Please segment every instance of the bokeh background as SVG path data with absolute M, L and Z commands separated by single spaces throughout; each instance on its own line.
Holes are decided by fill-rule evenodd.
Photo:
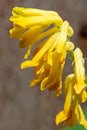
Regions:
M 54 93 L 48 91 L 48 90 L 44 92 L 40 92 L 39 87 L 40 86 L 38 86 L 31 88 L 29 86 L 29 81 L 32 77 L 32 69 L 22 70 L 20 70 L 20 65 L 23 60 L 23 56 L 25 52 L 25 50 L 20 50 L 18 47 L 18 40 L 9 38 L 9 30 L 12 26 L 13 25 L 9 22 L 9 18 L 11 15 L 11 11 L 13 7 L 18 6 L 24 7 L 37 8 L 57 11 L 61 17 L 65 20 L 68 20 L 70 24 L 73 28 L 75 33 L 74 34 L 73 38 L 70 39 L 75 43 L 75 45 L 80 47 L 82 50 L 84 55 L 87 59 L 87 0 L 0 0 L 0 130 L 61 130 L 60 125 L 56 127 L 54 119 L 56 114 L 63 108 L 63 100 L 64 102 L 63 96 L 58 97 L 60 98 L 55 98 Z M 64 75 L 70 73 L 71 71 L 71 65 L 68 61 L 64 71 Z M 84 109 L 86 109 L 87 107 L 87 102 L 84 106 L 83 104 Z M 86 71 L 87 69 L 87 61 L 85 61 L 86 65 Z M 85 32 L 85 35 L 83 35 L 83 32 Z

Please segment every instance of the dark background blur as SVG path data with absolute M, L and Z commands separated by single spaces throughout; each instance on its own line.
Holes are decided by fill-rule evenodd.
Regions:
M 0 130 L 61 130 L 60 125 L 56 126 L 54 121 L 55 117 L 55 116 L 63 107 L 62 102 L 63 104 L 63 96 L 58 97 L 60 98 L 55 98 L 54 93 L 48 91 L 42 92 L 39 91 L 39 86 L 38 86 L 31 88 L 29 86 L 29 81 L 32 77 L 32 69 L 22 70 L 20 70 L 20 65 L 23 60 L 23 57 L 25 50 L 20 50 L 18 47 L 18 40 L 9 38 L 9 30 L 12 26 L 13 25 L 9 22 L 9 18 L 11 15 L 11 11 L 13 7 L 18 6 L 44 9 L 57 11 L 61 17 L 65 20 L 68 20 L 70 24 L 73 28 L 75 33 L 74 34 L 73 38 L 70 39 L 75 43 L 75 45 L 80 47 L 84 53 L 84 57 L 87 57 L 87 0 L 0 0 Z M 70 65 L 68 61 L 64 71 L 64 75 L 71 72 L 71 63 Z M 84 107 L 86 110 L 87 106 L 86 108 L 87 102 Z M 86 62 L 85 60 L 86 64 L 87 66 L 87 60 Z

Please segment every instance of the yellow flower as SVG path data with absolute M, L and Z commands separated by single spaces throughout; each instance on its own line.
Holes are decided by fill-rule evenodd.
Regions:
M 57 125 L 62 122 L 65 126 L 68 125 L 71 127 L 77 125 L 75 124 L 80 123 L 82 125 L 86 128 L 87 128 L 87 122 L 82 111 L 80 104 L 81 103 L 85 102 L 87 100 L 87 96 L 85 80 L 85 71 L 82 52 L 78 47 L 74 50 L 74 44 L 70 41 L 70 37 L 73 35 L 73 29 L 72 29 L 67 21 L 63 21 L 61 17 L 56 13 L 57 12 L 38 9 L 28 8 L 15 7 L 12 11 L 12 16 L 10 17 L 10 21 L 13 22 L 13 27 L 10 31 L 10 37 L 14 38 L 18 38 L 20 40 L 19 47 L 22 48 L 27 47 L 27 51 L 24 56 L 25 61 L 21 64 L 21 69 L 32 67 L 34 68 L 34 72 L 35 76 L 30 82 L 30 87 L 34 86 L 39 83 L 40 83 L 40 90 L 43 91 L 46 89 L 53 91 L 53 89 L 56 93 L 56 96 L 59 96 L 62 92 L 62 76 L 66 58 L 68 55 L 68 53 L 72 55 L 73 58 L 70 58 L 73 60 L 74 66 L 74 73 L 67 76 L 64 83 L 64 92 L 65 96 L 64 109 L 56 115 L 56 119 L 55 120 Z M 29 59 L 29 56 L 32 52 L 33 55 L 31 59 Z
M 56 119 L 55 120 L 57 125 L 62 122 L 63 122 L 64 126 L 68 126 L 67 125 L 71 127 L 72 127 L 78 124 L 78 123 L 82 125 L 86 128 L 87 128 L 87 121 L 85 119 L 83 112 L 79 103 L 78 97 L 74 92 L 75 76 L 74 74 L 70 74 L 69 77 L 68 75 L 65 81 L 64 87 L 65 93 L 65 97 L 64 110 L 60 112 L 56 115 Z
M 56 32 L 60 29 L 54 27 L 53 29 L 49 30 L 50 31 L 46 34 L 44 34 L 44 31 L 48 29 L 50 25 L 54 24 L 59 27 L 62 25 L 63 21 L 61 18 L 56 12 L 52 11 L 46 11 L 38 9 L 28 8 L 14 7 L 16 8 L 13 8 L 12 12 L 13 16 L 10 17 L 10 21 L 12 21 L 14 26 L 13 29 L 10 30 L 10 37 L 19 38 L 20 40 L 19 47 L 23 48 L 24 47 L 28 47 L 28 50 L 24 57 L 24 58 L 28 58 L 29 55 L 31 51 L 32 47 L 34 44 L 34 43 L 38 41 L 38 39 L 41 40 L 41 38 L 42 37 L 44 38 L 45 37 L 48 35 L 49 36 L 55 32 Z M 70 30 L 71 30 L 70 28 L 69 31 L 67 32 L 71 32 Z M 40 37 L 40 33 L 42 33 L 41 35 L 42 36 Z M 37 41 L 36 39 L 37 37 Z M 42 35 L 45 35 L 43 36 Z
M 64 126 L 65 126 L 69 125 L 68 126 L 72 127 L 79 123 L 80 124 L 84 126 L 86 129 L 87 127 L 87 121 L 85 119 L 83 112 L 79 103 L 79 102 L 82 103 L 86 101 L 87 99 L 87 93 L 85 87 L 86 87 L 85 80 L 85 72 L 83 60 L 82 53 L 80 49 L 78 48 L 76 48 L 74 52 L 74 74 L 69 75 L 65 80 L 64 88 L 65 92 L 65 97 L 64 110 L 60 112 L 56 115 L 56 120 L 55 120 L 57 125 L 62 122 L 63 122 Z
M 67 126 L 73 127 L 78 124 L 80 124 L 84 126 L 86 130 L 87 128 L 87 122 L 84 115 L 80 105 L 78 102 L 78 100 L 76 98 L 74 99 L 69 112 L 70 116 L 70 119 L 69 117 L 66 121 L 65 119 L 64 126 L 69 125 Z
M 61 18 L 56 12 L 52 11 L 46 11 L 38 9 L 30 8 L 26 8 L 17 7 L 13 8 L 12 14 L 14 15 L 10 18 L 11 21 L 18 25 L 22 27 L 29 27 L 39 25 L 43 25 L 41 26 L 45 25 L 46 25 L 46 26 L 54 23 L 58 25 L 58 26 L 62 24 L 62 20 Z
M 20 40 L 19 47 L 23 48 L 24 47 L 28 47 L 28 50 L 24 57 L 25 59 L 28 58 L 28 57 L 35 42 L 41 41 L 41 39 L 48 37 L 49 37 L 53 34 L 57 32 L 60 32 L 60 27 L 63 23 L 63 20 L 62 19 L 56 12 L 52 11 L 46 11 L 38 9 L 28 8 L 24 8 L 17 7 L 13 8 L 12 12 L 13 16 L 10 17 L 10 21 L 12 21 L 14 26 L 13 29 L 10 30 L 10 37 L 19 38 Z M 67 34 L 69 37 L 72 36 L 73 32 L 72 28 L 69 26 L 68 25 Z M 53 27 L 50 27 L 51 26 Z
M 72 99 L 72 96 L 73 92 L 72 94 L 73 87 L 72 89 L 73 84 L 74 76 L 73 74 L 71 75 L 70 75 L 66 78 L 65 83 L 65 87 L 64 85 L 65 89 L 64 88 L 65 92 L 65 97 L 64 110 L 60 112 L 56 115 L 56 120 L 55 118 L 56 124 L 57 125 L 62 122 L 65 121 L 70 118 L 71 114 L 70 116 L 70 111 L 73 97 Z
M 59 33 L 56 33 L 54 34 L 47 39 L 44 43 L 44 45 L 42 42 L 43 45 L 40 49 L 34 56 L 32 60 L 26 60 L 26 61 L 22 63 L 21 68 L 25 68 L 39 65 L 40 60 L 42 60 L 43 56 L 45 56 L 46 53 L 49 49 L 54 43 L 58 34 Z
M 40 85 L 41 90 L 45 90 L 47 88 L 50 90 L 55 90 L 56 92 L 57 97 L 61 92 L 62 84 L 62 74 L 65 62 L 67 47 L 68 49 L 68 45 L 66 41 L 67 41 L 67 35 L 69 34 L 67 34 L 69 26 L 68 22 L 65 21 L 62 25 L 60 29 L 60 33 L 58 32 L 57 32 L 53 34 L 46 40 L 36 47 L 34 54 L 34 56 L 32 60 L 27 60 L 21 64 L 21 68 L 35 67 L 39 69 L 38 73 L 39 74 L 35 73 L 36 74 L 35 78 L 31 81 L 31 86 L 33 86 L 39 82 L 41 82 L 41 87 Z M 50 73 L 46 74 L 46 71 L 49 72 Z M 48 71 L 47 70 L 46 68 L 48 68 Z M 48 66 L 50 67 L 47 67 Z
M 55 52 L 52 54 L 52 66 L 50 68 L 49 74 L 46 78 L 45 77 L 41 83 L 41 90 L 46 90 L 44 89 L 49 88 L 49 90 L 56 90 L 56 95 L 59 95 L 61 93 L 60 90 L 62 86 L 62 73 L 65 62 L 65 55 L 63 54 L 58 54 L 57 51 L 53 51 Z M 61 56 L 64 55 L 64 57 Z
M 84 88 L 79 95 L 78 93 L 77 95 L 79 102 L 83 103 L 84 102 L 87 100 L 87 95 L 86 88 Z
M 70 27 L 68 22 L 66 21 L 63 22 L 63 21 L 59 15 L 55 12 L 51 11 L 46 11 L 38 9 L 28 8 L 23 8 L 15 7 L 12 12 L 13 16 L 12 15 L 10 19 L 14 24 L 12 25 L 14 25 L 13 29 L 10 30 L 10 37 L 19 38 L 20 41 L 19 48 L 28 47 L 27 51 L 24 57 L 26 59 L 28 58 L 35 43 L 39 42 L 38 46 L 36 43 L 36 47 L 33 53 L 33 57 L 31 60 L 27 60 L 22 63 L 21 66 L 22 69 L 30 67 L 34 67 L 35 71 L 34 70 L 35 76 L 35 77 L 30 83 L 31 86 L 33 86 L 40 82 L 41 82 L 40 90 L 44 90 L 47 88 L 50 90 L 55 90 L 57 96 L 61 93 L 62 83 L 62 74 L 65 62 L 67 50 L 72 50 L 74 47 L 73 43 L 70 42 L 68 38 L 69 36 L 70 38 L 73 34 L 73 29 Z
M 42 56 L 48 55 L 49 58 L 50 53 L 53 52 L 54 49 L 57 49 L 58 53 L 62 53 L 65 47 L 66 50 L 64 51 L 67 51 L 68 45 L 70 43 L 67 44 L 67 37 L 68 36 L 67 32 L 69 27 L 68 22 L 65 21 L 62 25 L 60 29 L 60 33 L 57 29 L 56 31 L 58 32 L 56 32 L 50 36 L 42 43 L 41 42 L 41 46 L 40 46 L 38 51 L 35 52 L 37 52 L 34 57 L 31 61 L 29 60 L 25 61 L 21 66 L 22 68 L 26 68 L 32 66 L 37 66 L 42 58 L 44 57 Z M 66 49 L 66 43 L 67 45 L 67 47 Z M 26 41 L 25 42 L 26 44 Z
M 83 58 L 82 53 L 80 49 L 78 48 L 76 48 L 74 52 L 74 65 L 75 63 L 74 69 L 75 77 L 76 79 L 74 87 L 75 91 L 77 94 L 81 93 L 82 90 L 86 87 L 85 80 L 85 72 Z

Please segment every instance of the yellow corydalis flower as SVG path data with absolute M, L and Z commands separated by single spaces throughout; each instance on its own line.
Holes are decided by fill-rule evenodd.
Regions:
M 60 122 L 64 121 L 64 124 L 65 126 L 68 125 L 71 127 L 72 127 L 79 123 L 80 124 L 84 126 L 86 129 L 87 127 L 87 121 L 85 119 L 83 112 L 79 103 L 82 103 L 86 101 L 87 99 L 86 85 L 85 82 L 85 71 L 84 67 L 83 56 L 81 50 L 78 48 L 77 48 L 73 51 L 74 57 L 74 74 L 69 75 L 65 80 L 64 88 L 65 92 L 65 97 L 64 110 L 57 114 L 56 118 L 56 122 L 57 126 Z
M 13 22 L 15 23 L 13 24 L 16 24 L 22 27 L 28 27 L 38 25 L 49 25 L 53 23 L 60 25 L 61 25 L 62 21 L 61 17 L 55 12 L 53 11 L 46 11 L 38 9 L 28 8 L 22 8 L 17 7 L 13 8 L 12 14 L 14 15 L 9 19 Z
M 68 21 L 63 21 L 59 14 L 53 11 L 44 10 L 31 8 L 27 8 L 15 7 L 12 11 L 12 16 L 10 17 L 10 21 L 13 22 L 13 27 L 10 31 L 10 37 L 14 38 L 18 38 L 20 42 L 19 43 L 19 47 L 22 48 L 26 47 L 27 51 L 24 56 L 25 61 L 21 63 L 21 69 L 32 67 L 34 68 L 34 72 L 35 76 L 30 82 L 30 87 L 34 86 L 39 83 L 40 83 L 40 90 L 43 91 L 46 89 L 53 91 L 53 89 L 56 93 L 56 96 L 59 96 L 62 92 L 62 78 L 66 57 L 69 55 L 73 61 L 74 65 L 74 73 L 69 75 L 65 78 L 64 87 L 65 96 L 64 109 L 59 113 L 57 115 L 55 120 L 57 125 L 63 121 L 65 126 L 68 125 L 71 127 L 76 125 L 78 123 L 82 124 L 86 129 L 87 127 L 87 121 L 86 121 L 82 110 L 80 104 L 81 103 L 85 102 L 87 100 L 87 96 L 85 80 L 85 71 L 83 59 L 83 55 L 80 49 L 78 48 L 77 47 L 74 51 L 74 45 L 70 40 L 70 38 L 73 34 L 73 30 L 69 24 Z M 34 54 L 30 60 L 29 57 L 30 54 Z
M 31 60 L 27 60 L 22 63 L 21 65 L 21 69 L 27 68 L 30 67 L 34 67 L 35 69 L 35 78 L 31 81 L 30 85 L 33 86 L 40 82 L 41 82 L 40 90 L 44 90 L 47 88 L 50 90 L 54 90 L 56 91 L 56 95 L 58 95 L 61 93 L 62 83 L 62 74 L 65 62 L 66 54 L 67 50 L 72 50 L 74 47 L 73 43 L 72 43 L 67 39 L 73 35 L 73 29 L 70 27 L 68 22 L 66 21 L 63 22 L 62 18 L 55 12 L 51 11 L 46 11 L 38 9 L 34 9 L 30 8 L 31 9 L 25 8 L 21 8 L 15 7 L 12 12 L 13 16 L 12 15 L 10 19 L 14 24 L 13 30 L 12 28 L 10 31 L 10 36 L 12 37 L 19 38 L 20 42 L 19 47 L 24 48 L 22 47 L 27 47 L 28 49 L 24 57 L 26 59 L 28 58 L 31 52 L 31 50 L 35 44 L 35 43 L 39 42 L 39 43 L 36 47 L 33 54 L 33 58 Z
M 87 122 L 84 115 L 80 105 L 79 102 L 81 102 L 81 100 L 79 100 L 79 96 L 83 96 L 81 95 L 77 96 L 79 95 L 75 94 L 74 90 L 75 80 L 75 76 L 74 74 L 70 74 L 65 80 L 64 87 L 65 93 L 65 97 L 64 110 L 60 112 L 56 115 L 56 120 L 55 120 L 57 125 L 62 122 L 63 122 L 64 126 L 68 126 L 67 125 L 71 127 L 72 127 L 78 124 L 78 123 L 82 125 L 86 128 L 87 128 Z M 86 100 L 87 98 L 87 93 L 86 95 Z
M 76 81 L 74 88 L 76 92 L 76 93 L 80 94 L 78 93 L 82 93 L 81 92 L 86 86 L 85 81 L 84 83 L 85 79 L 85 75 L 84 62 L 82 53 L 80 49 L 78 47 L 76 50 L 75 48 L 74 55 L 74 63 L 75 61 L 74 71 L 76 79 L 75 83 Z
M 42 61 L 44 65 L 45 63 L 45 66 L 49 65 L 49 70 L 48 68 L 49 72 L 47 76 L 46 74 L 46 77 L 41 78 L 41 80 L 39 78 L 39 80 L 37 79 L 39 81 L 41 81 L 41 86 L 41 90 L 45 90 L 47 88 L 50 90 L 54 90 L 56 91 L 56 95 L 59 95 L 60 91 L 62 87 L 62 73 L 65 61 L 66 55 L 67 47 L 66 43 L 67 45 L 67 39 L 68 33 L 67 35 L 69 25 L 68 22 L 65 21 L 60 28 L 60 33 L 58 32 L 56 32 L 50 36 L 47 40 L 46 39 L 44 43 L 45 44 L 41 43 L 42 44 L 41 48 L 40 46 L 36 48 L 35 52 L 36 52 L 32 60 L 27 60 L 21 64 L 21 68 L 25 68 L 34 66 L 34 67 L 38 66 L 37 67 L 41 64 Z M 30 86 L 36 85 L 34 84 L 39 82 L 37 82 L 36 83 L 36 77 L 34 81 L 32 81 L 32 82 L 33 85 Z M 44 71 L 48 71 L 46 70 L 44 69 Z M 40 75 L 40 72 L 39 73 Z
M 60 31 L 59 27 L 61 26 L 63 22 L 62 18 L 55 12 L 53 11 L 46 11 L 38 9 L 28 8 L 22 8 L 16 7 L 14 8 L 13 8 L 12 12 L 13 16 L 10 17 L 10 21 L 12 21 L 14 26 L 13 29 L 10 30 L 10 37 L 19 38 L 20 40 L 19 48 L 20 47 L 26 47 L 26 46 L 28 47 L 28 51 L 25 57 L 26 58 L 28 58 L 28 56 L 30 53 L 32 47 L 35 42 L 40 41 L 40 40 L 53 34 L 56 32 Z M 69 25 L 67 32 L 70 37 L 73 33 L 73 31 L 71 27 Z M 49 29 L 50 25 L 56 25 L 51 28 L 50 27 Z M 56 27 L 57 25 L 58 27 Z
M 27 32 L 30 28 L 29 34 L 30 33 L 32 36 L 33 34 L 32 35 L 33 31 L 35 33 L 36 30 L 36 32 L 40 31 L 39 32 L 44 30 L 52 24 L 54 23 L 55 25 L 56 23 L 60 26 L 62 23 L 63 22 L 61 18 L 56 12 L 50 11 L 46 11 L 38 9 L 28 8 L 22 8 L 17 7 L 13 8 L 12 12 L 13 16 L 10 17 L 10 22 L 11 20 L 14 24 L 14 28 L 10 30 L 10 35 L 11 37 L 15 37 L 19 38 L 18 37 L 20 38 L 21 35 L 26 33 L 23 32 Z M 26 34 L 27 36 L 28 34 L 28 33 Z M 28 44 L 30 44 L 29 41 Z M 20 36 L 19 34 L 20 31 Z M 36 36 L 35 34 L 33 35 Z

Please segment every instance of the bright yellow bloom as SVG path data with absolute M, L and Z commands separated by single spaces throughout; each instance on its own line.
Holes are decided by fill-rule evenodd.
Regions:
M 56 32 L 60 29 L 54 27 L 53 29 L 49 30 L 48 34 L 45 34 L 44 33 L 44 31 L 48 29 L 50 25 L 54 24 L 59 27 L 60 27 L 61 24 L 62 26 L 63 21 L 59 15 L 55 12 L 51 11 L 46 11 L 38 9 L 28 8 L 24 8 L 17 7 L 13 8 L 12 12 L 13 16 L 11 16 L 10 21 L 11 21 L 15 24 L 12 25 L 14 25 L 13 29 L 10 30 L 10 37 L 19 38 L 20 40 L 19 48 L 20 47 L 22 48 L 27 46 L 28 48 L 27 55 L 26 53 L 25 58 L 29 58 L 28 57 L 31 51 L 31 49 L 34 44 L 38 39 L 41 40 L 41 37 L 45 37 L 48 35 L 49 36 L 55 32 Z M 70 33 L 72 31 L 69 26 L 68 32 Z M 40 32 L 41 34 L 41 35 L 40 37 Z M 43 34 L 45 35 L 43 36 L 42 36 Z
M 14 38 L 18 38 L 20 40 L 19 47 L 22 48 L 26 47 L 27 51 L 24 56 L 25 61 L 21 64 L 21 69 L 30 68 L 28 67 L 33 67 L 35 76 L 31 81 L 30 84 L 31 87 L 36 85 L 36 84 L 40 83 L 40 90 L 43 91 L 46 89 L 53 91 L 53 89 L 56 93 L 56 96 L 59 96 L 62 92 L 62 78 L 66 57 L 69 55 L 71 59 L 74 64 L 74 73 L 67 76 L 64 83 L 65 100 L 64 104 L 64 108 L 61 112 L 56 115 L 56 119 L 55 120 L 57 125 L 62 122 L 65 126 L 68 125 L 71 127 L 76 125 L 78 123 L 82 125 L 86 128 L 87 128 L 87 122 L 82 111 L 80 104 L 81 103 L 85 102 L 87 100 L 87 96 L 85 80 L 85 71 L 82 52 L 79 48 L 74 49 L 74 45 L 70 40 L 70 38 L 73 34 L 73 29 L 72 29 L 67 21 L 63 21 L 62 19 L 56 12 L 52 11 L 43 10 L 30 8 L 26 8 L 14 7 L 12 11 L 12 15 L 10 19 L 11 22 L 13 22 L 13 27 L 10 31 L 10 37 Z M 30 60 L 29 57 L 30 54 L 34 54 Z
M 56 48 L 58 53 L 63 53 L 64 48 L 66 52 L 66 49 L 67 51 L 66 46 L 67 37 L 68 23 L 66 22 L 64 22 L 61 28 L 60 27 L 61 31 L 60 33 L 58 32 L 57 32 L 53 34 L 46 40 L 45 40 L 44 44 L 42 43 L 41 42 L 42 46 L 41 47 L 35 55 L 33 59 L 30 61 L 31 60 L 27 60 L 27 61 L 23 63 L 21 67 L 26 68 L 32 66 L 37 66 L 42 58 L 46 55 L 47 57 L 47 54 L 49 58 L 50 53 L 54 51 L 54 48 L 56 51 Z
M 65 93 L 65 97 L 64 110 L 57 114 L 56 116 L 56 120 L 55 120 L 57 125 L 62 122 L 64 122 L 64 126 L 69 125 L 71 127 L 72 127 L 78 124 L 79 123 L 85 127 L 86 129 L 87 127 L 87 121 L 86 121 L 80 105 L 79 103 L 79 99 L 78 101 L 79 96 L 74 93 L 75 77 L 75 75 L 73 74 L 70 75 L 66 77 L 68 78 L 66 78 L 64 87 Z M 87 100 L 87 95 L 86 98 Z M 80 96 L 82 96 L 81 94 Z M 80 101 L 81 103 L 81 100 Z
M 31 50 L 35 43 L 40 42 L 40 44 L 36 46 L 36 47 L 33 54 L 34 54 L 33 58 L 31 60 L 27 60 L 21 64 L 21 67 L 22 69 L 30 67 L 34 67 L 35 69 L 35 78 L 31 81 L 30 85 L 33 86 L 40 82 L 41 82 L 41 84 L 40 88 L 42 91 L 46 89 L 47 88 L 50 90 L 55 90 L 57 96 L 61 93 L 62 83 L 62 74 L 65 62 L 67 50 L 72 50 L 74 47 L 73 43 L 71 43 L 68 39 L 69 36 L 70 38 L 73 34 L 73 31 L 68 22 L 66 21 L 63 22 L 63 21 L 59 15 L 55 12 L 51 11 L 47 11 L 36 9 L 21 8 L 15 7 L 13 10 L 13 15 L 10 19 L 14 24 L 13 30 L 12 28 L 10 31 L 10 36 L 12 37 L 19 38 L 20 40 L 20 42 L 19 47 L 23 48 L 24 47 L 28 47 L 27 53 L 25 54 L 24 58 L 27 59 L 30 54 Z
M 66 40 L 67 42 L 67 35 L 68 35 L 67 33 L 69 25 L 68 22 L 65 21 L 62 25 L 60 29 L 61 30 L 59 34 L 59 32 L 57 32 L 53 34 L 46 40 L 44 41 L 46 42 L 40 43 L 43 45 L 38 45 L 40 46 L 36 48 L 35 53 L 35 54 L 32 60 L 26 60 L 26 61 L 22 63 L 21 68 L 25 68 L 35 66 L 33 67 L 38 67 L 39 70 L 39 67 L 37 66 L 40 66 L 40 70 L 39 71 L 39 76 L 37 73 L 35 79 L 34 78 L 31 82 L 31 86 L 35 85 L 36 83 L 41 82 L 41 90 L 45 90 L 47 88 L 50 90 L 54 90 L 56 91 L 56 95 L 59 95 L 61 93 L 62 83 L 62 74 L 65 62 L 67 48 L 68 48 L 67 45 L 68 47 Z M 49 66 L 48 72 L 49 71 L 48 75 L 40 76 L 44 74 L 42 74 L 42 70 L 43 66 L 42 68 L 40 65 L 42 63 L 44 64 L 44 68 L 46 68 L 48 68 L 45 66 Z M 46 74 L 47 69 L 43 69 L 43 72 Z
M 10 30 L 10 37 L 19 38 L 20 40 L 20 42 L 19 47 L 23 48 L 24 47 L 28 47 L 28 50 L 26 54 L 25 53 L 25 58 L 29 58 L 28 57 L 35 42 L 41 41 L 41 39 L 43 39 L 47 37 L 49 37 L 53 34 L 57 32 L 60 32 L 60 27 L 63 23 L 63 20 L 61 18 L 56 12 L 52 11 L 46 11 L 38 9 L 28 8 L 22 8 L 16 7 L 14 8 L 13 8 L 12 12 L 13 16 L 11 16 L 10 21 L 11 21 L 15 24 L 12 25 L 14 25 L 13 29 Z M 68 36 L 72 36 L 73 32 L 72 28 L 69 26 L 68 25 L 67 34 Z M 49 27 L 52 26 L 54 27 Z
M 33 86 L 39 82 L 41 81 L 41 85 L 40 88 L 42 91 L 46 89 L 47 88 L 50 90 L 55 90 L 56 92 L 57 97 L 61 92 L 62 82 L 62 73 L 65 62 L 63 58 L 62 61 L 59 59 L 60 60 L 56 60 L 56 58 L 59 58 L 63 55 L 61 53 L 60 55 L 56 52 L 58 51 L 54 51 L 51 55 L 52 65 L 49 64 L 44 61 L 41 62 L 39 66 L 35 67 L 35 71 L 36 77 L 32 80 L 30 85 Z M 64 58 L 66 57 L 62 57 Z
M 21 64 L 21 67 L 22 69 L 30 67 L 34 67 L 35 69 L 35 78 L 31 81 L 30 85 L 33 86 L 37 84 L 39 82 L 41 82 L 40 90 L 44 90 L 47 88 L 50 90 L 54 90 L 56 91 L 56 95 L 58 95 L 61 93 L 62 83 L 62 74 L 65 62 L 66 54 L 67 50 L 73 49 L 74 47 L 72 43 L 69 43 L 68 37 L 72 36 L 73 32 L 72 28 L 70 27 L 68 22 L 67 21 L 63 22 L 63 21 L 59 15 L 55 12 L 51 11 L 47 11 L 36 9 L 21 8 L 15 7 L 12 12 L 13 16 L 9 19 L 14 23 L 14 25 L 13 29 L 10 30 L 10 36 L 15 38 L 19 38 L 20 42 L 19 47 L 23 48 L 24 47 L 28 47 L 27 53 L 25 54 L 24 58 L 27 59 L 30 54 L 32 48 L 35 44 L 35 43 L 39 42 L 40 44 L 36 46 L 36 47 L 33 54 L 34 54 L 33 58 L 31 60 L 27 60 Z
M 14 15 L 9 19 L 13 22 L 15 23 L 13 24 L 16 24 L 22 27 L 29 27 L 39 25 L 49 25 L 54 23 L 58 25 L 61 25 L 62 21 L 61 17 L 55 12 L 53 11 L 46 11 L 38 9 L 28 8 L 22 8 L 17 7 L 13 8 L 12 14 Z
M 58 125 L 59 123 L 64 121 L 64 126 L 69 125 L 71 127 L 72 127 L 79 123 L 85 127 L 86 129 L 87 127 L 87 121 L 86 121 L 80 105 L 79 102 L 82 103 L 86 101 L 87 100 L 87 96 L 85 80 L 85 72 L 83 58 L 81 50 L 78 48 L 77 47 L 74 51 L 74 74 L 72 74 L 68 76 L 67 77 L 65 81 L 64 89 L 65 91 L 65 97 L 64 110 L 57 114 L 56 119 L 56 124 Z
M 82 90 L 86 87 L 85 80 L 85 72 L 83 58 L 82 53 L 80 49 L 78 48 L 76 48 L 74 52 L 74 62 L 75 66 L 74 69 L 75 77 L 76 79 L 74 88 L 76 93 L 78 94 L 81 93 Z
M 38 28 L 35 27 L 39 27 L 42 29 L 39 29 L 39 32 L 40 30 L 42 31 L 44 30 L 52 24 L 57 24 L 60 28 L 60 26 L 63 22 L 61 18 L 56 12 L 50 11 L 46 11 L 38 9 L 28 8 L 22 8 L 16 7 L 14 8 L 13 8 L 12 12 L 13 16 L 10 17 L 10 22 L 11 20 L 14 24 L 14 28 L 11 30 L 10 31 L 10 36 L 13 37 L 17 37 L 19 36 L 20 39 L 20 37 L 21 35 L 28 31 L 29 30 L 30 30 L 29 33 L 33 35 L 32 32 L 38 31 L 38 29 Z M 17 35 L 17 33 L 19 34 L 20 31 L 20 36 L 19 35 Z M 33 26 L 33 31 L 32 29 Z M 29 42 L 28 44 L 30 44 Z M 34 35 L 35 37 L 35 34 Z
M 65 97 L 64 110 L 57 114 L 56 119 L 56 123 L 57 125 L 61 122 L 66 120 L 70 118 L 70 111 L 72 100 L 72 90 L 73 82 L 72 82 L 74 79 L 74 75 L 71 75 L 67 77 L 65 81 L 65 90 L 64 88 L 65 92 Z

